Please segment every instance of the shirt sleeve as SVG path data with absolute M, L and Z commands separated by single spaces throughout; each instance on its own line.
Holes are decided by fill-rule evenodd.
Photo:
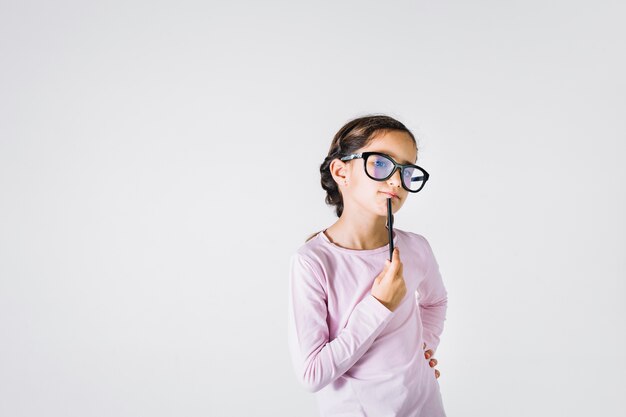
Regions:
M 304 256 L 296 253 L 290 259 L 289 284 L 288 330 L 289 349 L 294 368 L 299 381 L 309 392 L 316 392 L 343 375 L 369 348 L 394 314 L 372 295 L 368 294 L 354 308 L 345 326 L 332 341 L 329 340 L 327 300 L 325 289 L 321 279 Z
M 418 286 L 418 301 L 423 328 L 423 337 L 426 344 L 426 350 L 431 349 L 435 353 L 440 341 L 440 337 L 443 331 L 447 308 L 447 293 L 440 272 L 439 267 L 429 242 L 422 236 L 425 243 L 426 253 L 426 273 L 424 278 Z

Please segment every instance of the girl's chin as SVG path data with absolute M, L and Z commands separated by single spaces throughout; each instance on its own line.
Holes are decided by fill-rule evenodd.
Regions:
M 378 215 L 386 217 L 388 213 L 387 200 L 383 200 L 383 204 L 377 206 L 377 213 Z M 394 213 L 399 209 L 399 205 L 392 200 L 392 213 Z

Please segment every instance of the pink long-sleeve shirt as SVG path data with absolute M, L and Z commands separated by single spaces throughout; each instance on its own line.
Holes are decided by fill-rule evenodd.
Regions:
M 343 248 L 331 242 L 323 231 L 301 246 L 291 257 L 289 276 L 288 341 L 292 362 L 298 379 L 308 391 L 315 393 L 321 416 L 382 417 L 445 417 L 438 380 L 424 355 L 424 345 L 435 352 L 439 343 L 447 308 L 447 294 L 431 246 L 423 236 L 395 228 L 393 238 L 394 246 L 399 248 L 407 294 L 393 313 L 370 293 L 375 277 L 383 270 L 385 259 L 389 258 L 389 245 L 372 250 L 356 250 Z

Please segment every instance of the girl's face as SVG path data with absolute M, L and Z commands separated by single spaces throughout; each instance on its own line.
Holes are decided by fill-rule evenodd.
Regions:
M 389 179 L 382 181 L 376 181 L 368 177 L 364 169 L 364 158 L 347 161 L 345 174 L 348 185 L 339 182 L 344 201 L 344 207 L 353 206 L 358 209 L 368 211 L 380 216 L 387 216 L 387 199 L 391 197 L 390 193 L 396 194 L 392 198 L 392 212 L 397 212 L 404 203 L 410 193 L 402 187 L 399 168 Z M 392 157 L 399 164 L 415 164 L 417 157 L 417 149 L 409 134 L 402 131 L 391 130 L 384 133 L 379 133 L 367 146 L 360 149 L 355 152 L 375 151 L 384 153 Z

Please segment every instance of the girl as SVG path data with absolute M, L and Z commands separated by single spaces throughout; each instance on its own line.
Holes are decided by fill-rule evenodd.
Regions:
M 312 235 L 291 257 L 289 275 L 289 303 L 288 338 L 291 357 L 297 377 L 307 390 L 315 393 L 321 416 L 418 417 L 445 417 L 438 381 L 439 371 L 430 369 L 438 363 L 433 357 L 439 343 L 447 308 L 447 294 L 431 246 L 421 234 L 393 228 L 394 253 L 390 262 L 388 231 L 386 227 L 388 198 L 392 198 L 392 212 L 397 212 L 409 196 L 421 190 L 429 174 L 417 165 L 417 145 L 414 136 L 401 122 L 385 115 L 370 115 L 350 121 L 339 130 L 333 139 L 328 155 L 320 166 L 321 184 L 327 193 L 326 203 L 335 207 L 338 220 L 329 227 Z

